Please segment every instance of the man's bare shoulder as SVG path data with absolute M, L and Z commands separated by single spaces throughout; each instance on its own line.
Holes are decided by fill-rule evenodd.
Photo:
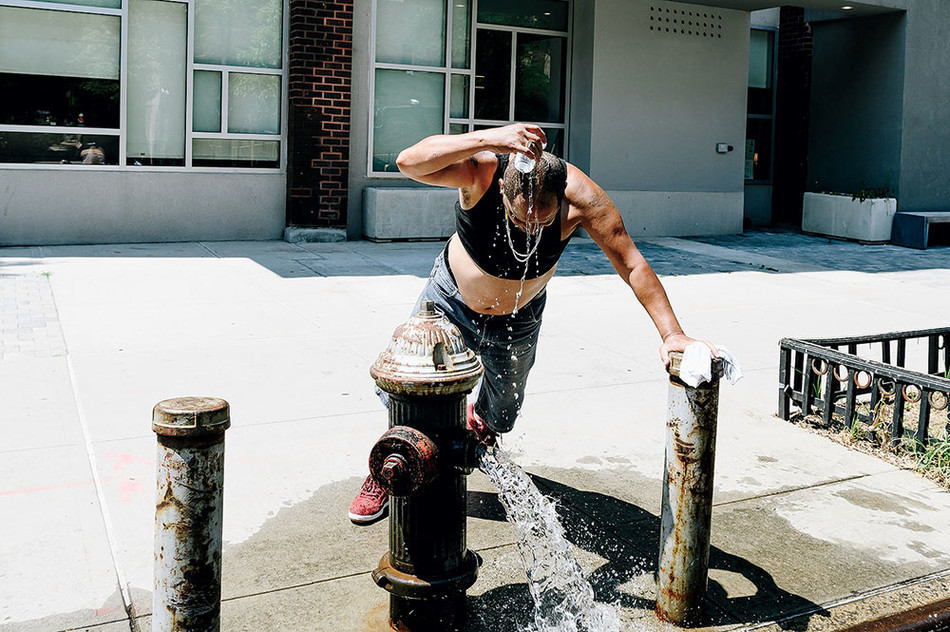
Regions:
M 580 169 L 567 161 L 567 179 L 565 193 L 565 197 L 570 204 L 573 210 L 582 215 L 603 207 L 610 203 L 609 199 L 603 189 L 599 186 L 585 173 Z
M 498 163 L 497 155 L 489 151 L 481 151 L 469 157 L 468 160 L 476 167 L 481 170 L 490 168 L 493 173 Z
M 459 188 L 460 200 L 461 207 L 465 210 L 472 208 L 492 185 L 492 181 L 498 162 L 497 156 L 489 151 L 483 151 L 472 155 L 466 160 L 471 164 L 475 171 L 473 186 Z

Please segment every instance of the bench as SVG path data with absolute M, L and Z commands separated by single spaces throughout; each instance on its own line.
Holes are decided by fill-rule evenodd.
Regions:
M 895 245 L 920 249 L 927 249 L 930 241 L 930 225 L 936 224 L 950 223 L 950 211 L 912 211 L 896 213 L 893 219 L 891 239 L 891 243 Z

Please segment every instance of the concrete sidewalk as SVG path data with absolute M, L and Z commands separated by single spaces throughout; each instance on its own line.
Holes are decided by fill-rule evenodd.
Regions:
M 368 577 L 387 547 L 386 521 L 360 529 L 346 520 L 346 509 L 366 473 L 367 451 L 386 427 L 386 416 L 373 394 L 368 368 L 410 308 L 441 244 L 220 242 L 0 249 L 0 631 L 150 630 L 155 439 L 150 429 L 151 408 L 161 399 L 189 395 L 213 395 L 230 401 L 233 425 L 227 434 L 223 630 L 294 632 L 384 630 L 388 598 Z M 737 237 L 643 240 L 641 248 L 663 281 L 686 332 L 724 344 L 741 360 L 746 377 L 736 385 L 722 384 L 709 595 L 712 630 L 772 628 L 831 631 L 950 595 L 950 495 L 917 476 L 776 419 L 778 340 L 783 337 L 822 337 L 946 326 L 950 307 L 950 247 L 922 251 L 839 242 L 782 232 L 753 232 Z M 592 242 L 578 239 L 570 246 L 551 285 L 539 351 L 522 417 L 503 445 L 559 505 L 562 520 L 600 600 L 617 604 L 627 630 L 661 630 L 652 613 L 667 387 L 657 355 L 658 337 L 644 312 Z M 470 477 L 469 546 L 485 558 L 477 583 L 470 591 L 471 631 L 514 632 L 530 623 L 530 601 L 512 529 L 487 478 L 478 471 Z

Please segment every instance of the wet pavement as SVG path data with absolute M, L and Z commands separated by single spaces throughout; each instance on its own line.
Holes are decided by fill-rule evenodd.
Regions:
M 347 507 L 365 475 L 368 449 L 386 427 L 386 416 L 373 394 L 368 368 L 413 304 L 441 243 L 202 242 L 0 249 L 0 511 L 0 631 L 150 630 L 156 440 L 149 425 L 153 404 L 173 396 L 210 395 L 230 401 L 233 425 L 227 434 L 223 630 L 350 631 L 385 630 L 387 595 L 369 577 L 387 546 L 386 522 L 360 528 L 346 520 Z M 950 495 L 917 476 L 776 419 L 778 341 L 785 336 L 811 338 L 946 326 L 950 307 L 950 247 L 916 250 L 833 241 L 788 231 L 753 231 L 740 236 L 642 240 L 640 248 L 661 277 L 687 333 L 725 345 L 741 359 L 746 378 L 722 386 L 707 625 L 712 629 L 832 630 L 950 596 Z M 600 600 L 615 603 L 628 630 L 667 630 L 652 617 L 668 383 L 657 358 L 658 335 L 595 243 L 579 238 L 570 245 L 551 284 L 539 350 L 522 417 L 503 445 L 543 491 L 555 498 L 570 541 Z M 516 631 L 529 624 L 530 600 L 511 528 L 486 477 L 478 472 L 469 477 L 469 544 L 485 561 L 469 595 L 470 631 Z

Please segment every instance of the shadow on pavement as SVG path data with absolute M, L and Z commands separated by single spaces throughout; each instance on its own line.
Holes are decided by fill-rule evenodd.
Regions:
M 639 621 L 644 629 L 662 626 L 652 614 L 655 606 L 655 583 L 660 525 L 659 517 L 638 506 L 598 492 L 583 491 L 537 475 L 530 476 L 542 492 L 554 500 L 568 540 L 578 548 L 605 561 L 588 576 L 597 601 L 613 604 L 620 609 L 623 622 Z M 725 587 L 709 578 L 705 626 L 758 623 L 802 615 L 786 624 L 778 623 L 782 629 L 805 630 L 812 615 L 829 616 L 829 612 L 808 599 L 781 589 L 770 573 L 749 561 L 718 548 L 711 547 L 709 568 L 739 574 L 755 588 L 752 595 L 730 597 Z M 473 620 L 471 630 L 491 629 L 503 632 L 519 630 L 532 619 L 532 601 L 526 583 L 505 585 L 468 599 Z M 495 493 L 469 491 L 469 516 L 494 521 L 506 521 L 504 509 Z M 623 516 L 624 523 L 610 526 L 592 516 Z

